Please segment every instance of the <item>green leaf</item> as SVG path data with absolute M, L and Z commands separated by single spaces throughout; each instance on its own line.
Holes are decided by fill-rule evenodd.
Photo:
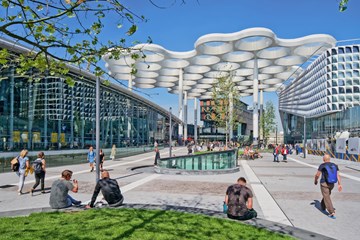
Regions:
M 35 8 L 39 11 L 43 10 L 43 6 L 39 4 L 39 5 Z
M 8 18 L 11 22 L 12 21 L 18 16 L 8 16 Z
M 133 35 L 137 30 L 137 26 L 136 25 L 132 25 L 129 29 L 126 34 L 129 36 Z
M 66 78 L 65 76 L 65 80 L 66 84 L 67 84 L 72 87 L 75 86 L 75 82 L 74 79 L 70 78 L 72 77 L 67 76 Z
M 340 12 L 344 12 L 347 8 L 346 6 L 339 6 L 339 10 Z
M 8 8 L 9 6 L 9 1 L 3 0 L 2 1 L 2 5 L 4 8 Z
M 133 21 L 134 20 L 132 15 L 129 13 L 125 13 L 125 15 L 129 20 Z

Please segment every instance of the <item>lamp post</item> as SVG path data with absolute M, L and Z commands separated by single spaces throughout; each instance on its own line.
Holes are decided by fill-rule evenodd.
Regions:
M 172 107 L 170 107 L 169 110 L 169 157 L 173 156 L 172 155 Z
M 96 183 L 97 183 L 100 177 L 100 171 L 99 167 L 100 161 L 100 79 L 98 76 L 96 79 L 96 121 L 95 119 L 96 125 Z
M 304 148 L 304 160 L 306 157 L 306 117 L 304 114 L 304 144 L 303 142 Z
M 276 122 L 276 127 L 275 132 L 276 136 L 275 134 L 275 141 L 277 147 L 277 132 L 278 126 Z

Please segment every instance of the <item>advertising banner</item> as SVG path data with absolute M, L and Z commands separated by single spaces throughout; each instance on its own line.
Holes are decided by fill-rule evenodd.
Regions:
M 52 133 L 51 134 L 51 143 L 57 143 L 58 141 L 58 134 L 54 132 Z
M 21 138 L 23 143 L 27 143 L 28 141 L 28 132 L 24 132 L 21 134 Z
M 318 150 L 322 151 L 326 151 L 326 140 L 324 139 L 319 139 L 317 140 Z
M 312 139 L 312 149 L 314 150 L 318 150 L 317 139 Z
M 65 137 L 65 133 L 61 133 L 60 136 L 60 143 L 62 144 L 66 144 Z
M 360 138 L 349 138 L 348 143 L 348 153 L 351 154 L 360 154 Z
M 310 139 L 308 139 L 306 143 L 306 148 L 309 149 L 313 149 L 312 146 L 312 140 Z
M 16 143 L 20 143 L 20 131 L 13 131 L 13 142 Z
M 33 143 L 40 143 L 41 141 L 40 136 L 40 132 L 33 132 L 33 136 L 32 134 L 33 139 Z
M 336 152 L 339 153 L 346 153 L 346 139 L 344 138 L 340 138 L 336 140 Z

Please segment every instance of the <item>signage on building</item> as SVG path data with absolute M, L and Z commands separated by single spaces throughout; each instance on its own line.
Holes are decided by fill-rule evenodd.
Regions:
M 348 153 L 351 154 L 360 154 L 360 138 L 349 138 L 348 143 Z
M 13 134 L 13 142 L 16 143 L 20 143 L 20 131 L 14 131 Z
M 339 153 L 346 153 L 346 139 L 344 138 L 340 138 L 336 140 L 336 152 Z

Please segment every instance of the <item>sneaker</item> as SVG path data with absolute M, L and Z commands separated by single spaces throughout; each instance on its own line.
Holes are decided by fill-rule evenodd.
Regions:
M 335 214 L 331 214 L 327 216 L 332 219 L 336 219 L 336 218 Z
M 33 195 L 34 189 L 31 189 L 29 192 L 32 197 Z
M 73 204 L 77 206 L 78 206 L 83 202 L 79 201 L 74 201 L 74 203 Z

